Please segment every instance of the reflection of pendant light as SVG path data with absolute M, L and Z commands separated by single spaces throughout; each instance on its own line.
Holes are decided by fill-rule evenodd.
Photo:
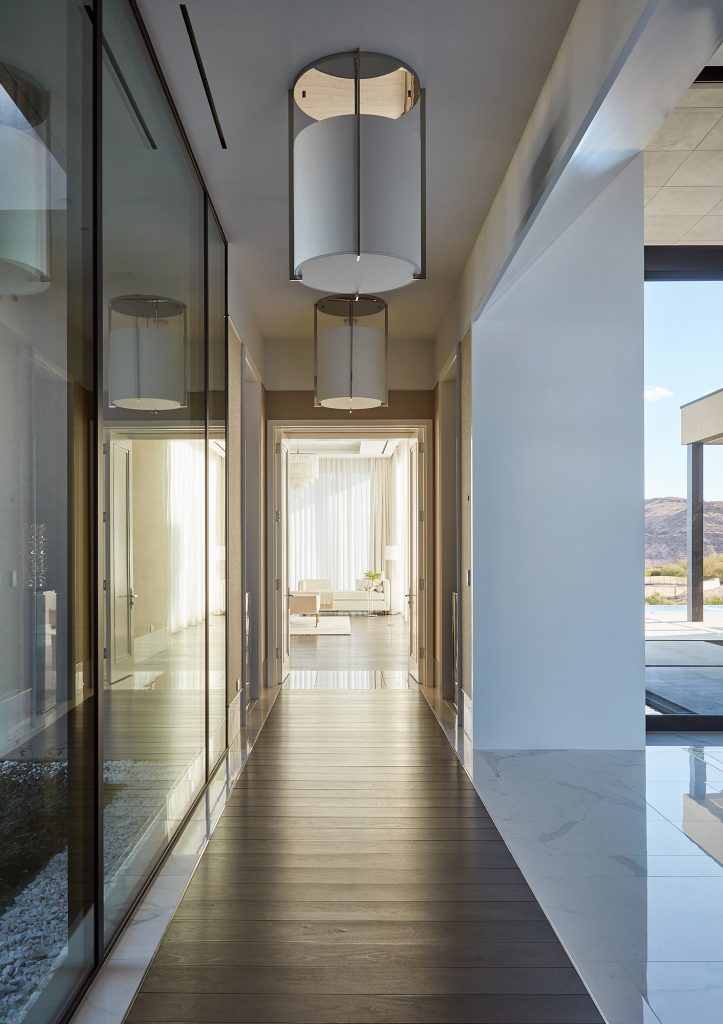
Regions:
M 31 295 L 44 291 L 50 285 L 50 238 L 49 211 L 50 153 L 43 140 L 48 114 L 48 95 L 23 75 L 0 62 L 0 295 Z
M 175 300 L 156 296 L 129 295 L 115 298 L 109 303 L 109 326 L 108 381 L 109 401 L 112 406 L 141 411 L 164 411 L 186 406 L 186 305 Z
M 290 490 L 298 492 L 303 490 L 318 478 L 319 474 L 318 456 L 313 454 L 299 452 L 299 443 L 297 442 L 297 453 L 289 453 L 288 480 Z
M 365 295 L 336 295 L 319 300 L 314 306 L 314 357 L 315 405 L 350 411 L 387 405 L 388 308 L 381 298 Z M 358 324 L 361 318 L 371 318 L 364 326 Z M 334 326 L 329 326 L 332 317 L 336 322 Z
M 289 94 L 290 232 L 290 277 L 319 290 L 351 293 L 385 291 L 403 286 L 425 275 L 425 93 L 414 70 L 397 58 L 357 50 L 320 58 L 299 73 Z

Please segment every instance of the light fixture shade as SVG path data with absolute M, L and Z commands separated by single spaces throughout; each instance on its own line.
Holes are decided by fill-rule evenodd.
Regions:
M 315 405 L 340 410 L 352 411 L 387 405 L 388 307 L 382 298 L 368 295 L 332 295 L 319 300 L 314 306 L 314 363 Z
M 110 301 L 108 339 L 108 393 L 110 405 L 129 410 L 160 412 L 176 409 L 187 405 L 186 373 L 185 306 L 177 301 L 156 296 L 130 295 L 118 297 Z
M 178 408 L 185 404 L 184 362 L 185 358 L 183 339 L 171 330 L 158 326 L 118 327 L 109 333 L 109 398 L 112 405 L 126 409 L 152 411 L 163 411 Z
M 326 119 L 309 125 L 296 137 L 294 160 L 294 204 L 295 272 L 304 284 L 320 290 L 342 292 L 377 292 L 409 285 L 421 271 L 420 179 L 420 138 L 407 124 L 372 115 L 361 116 L 360 221 L 357 225 L 356 119 L 353 115 Z M 357 230 L 360 234 L 361 255 L 357 258 Z
M 397 58 L 357 50 L 321 58 L 300 72 L 289 94 L 290 236 L 290 277 L 314 289 L 351 294 L 393 290 L 425 276 L 425 94 L 414 71 Z
M 400 549 L 398 545 L 385 545 L 385 561 L 398 561 L 400 556 Z
M 319 333 L 317 347 L 317 397 L 319 404 L 328 408 L 347 410 L 374 408 L 386 404 L 386 356 L 384 332 L 375 328 L 355 325 L 353 329 L 347 324 L 325 330 Z
M 47 289 L 50 283 L 50 153 L 43 139 L 47 106 L 47 95 L 28 79 L 4 65 L 0 65 L 0 296 L 20 296 L 37 294 Z

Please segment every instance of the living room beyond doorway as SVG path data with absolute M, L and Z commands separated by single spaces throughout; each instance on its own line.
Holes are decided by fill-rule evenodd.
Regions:
M 288 686 L 303 689 L 326 688 L 358 689 L 407 687 L 416 683 L 410 673 L 410 646 L 416 633 L 416 603 L 410 599 L 410 580 L 416 560 L 409 520 L 416 512 L 416 474 L 410 468 L 416 455 L 416 441 L 407 437 L 321 436 L 289 438 L 286 445 L 284 538 L 288 601 L 288 673 L 284 677 Z

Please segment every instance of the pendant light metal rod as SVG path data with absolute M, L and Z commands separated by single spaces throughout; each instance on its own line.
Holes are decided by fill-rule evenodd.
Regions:
M 389 354 L 388 349 L 389 345 L 388 316 L 388 305 L 385 304 L 384 311 L 384 327 L 385 349 L 385 365 L 386 369 L 385 382 L 385 400 L 382 407 L 388 407 L 389 401 L 388 371 L 389 363 Z
M 350 296 L 349 303 L 349 314 L 350 336 L 350 371 L 349 394 L 350 406 L 349 410 L 350 416 L 352 411 L 353 397 L 354 393 L 353 386 L 354 345 L 354 324 L 352 310 L 353 299 Z
M 426 198 L 427 185 L 426 174 L 426 89 L 422 87 L 419 93 L 419 116 L 421 165 L 420 174 L 420 197 L 421 201 L 420 218 L 421 233 L 420 238 L 420 273 L 412 275 L 415 280 L 426 280 L 426 258 L 427 224 L 426 209 L 427 205 Z
M 355 79 L 355 107 L 356 129 L 356 226 L 357 248 L 357 261 L 361 260 L 361 112 L 360 79 L 361 52 L 358 48 L 355 53 L 354 65 Z
M 302 276 L 295 272 L 295 226 L 294 187 L 294 108 L 295 104 L 293 87 L 288 90 L 288 159 L 289 181 L 289 209 L 288 213 L 289 219 L 289 280 L 300 281 Z
M 322 406 L 318 396 L 318 304 L 315 302 L 314 309 L 314 407 L 318 408 Z

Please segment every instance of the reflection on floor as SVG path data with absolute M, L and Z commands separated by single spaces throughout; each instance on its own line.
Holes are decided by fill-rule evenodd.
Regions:
M 205 781 L 205 627 L 203 622 L 170 635 L 166 648 L 137 663 L 132 671 L 106 689 L 104 703 L 104 735 L 106 771 L 114 774 L 106 779 L 105 792 L 111 808 L 132 808 L 132 816 L 123 812 L 116 824 L 112 810 L 106 813 L 106 851 L 105 908 L 108 928 L 120 919 L 170 840 Z M 225 673 L 224 618 L 213 616 L 209 623 L 209 724 L 213 750 L 221 751 L 225 745 Z M 108 826 L 115 824 L 116 838 L 112 844 Z M 116 791 L 123 799 L 113 798 Z
M 316 671 L 335 671 L 339 669 L 350 671 L 369 671 L 406 672 L 408 668 L 409 635 L 408 625 L 400 615 L 374 615 L 350 614 L 351 635 L 345 636 L 291 636 L 291 670 Z
M 647 606 L 645 627 L 646 683 L 650 704 L 659 711 L 670 713 L 723 714 L 723 607 L 706 606 L 704 623 L 685 622 L 686 608 L 679 606 Z
M 383 671 L 310 671 L 291 671 L 284 684 L 284 689 L 295 690 L 357 690 L 416 689 L 418 684 L 405 672 Z
M 219 820 L 239 773 L 246 761 L 278 693 L 277 689 L 265 689 L 250 711 L 247 724 L 234 739 L 211 780 L 205 796 L 186 825 L 169 855 L 133 914 L 131 920 L 101 968 L 73 1019 L 73 1024 L 123 1024 L 128 1009 L 191 876 Z
M 446 724 L 445 731 L 464 762 L 497 827 L 609 1024 L 719 1024 L 723 1016 L 723 955 L 721 951 L 721 922 L 723 918 L 723 734 L 683 735 L 653 734 L 646 751 L 536 751 L 472 752 L 470 743 L 459 739 L 451 715 L 437 708 Z

